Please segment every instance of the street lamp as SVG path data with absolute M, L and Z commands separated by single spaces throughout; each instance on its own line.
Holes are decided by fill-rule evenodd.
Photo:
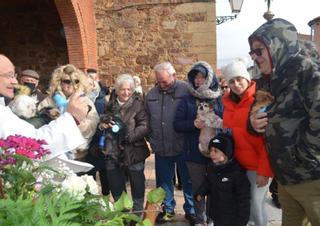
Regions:
M 235 15 L 229 16 L 217 16 L 216 19 L 216 24 L 218 25 L 223 23 L 229 20 L 232 20 L 237 18 L 237 14 L 240 13 L 242 5 L 244 0 L 229 0 L 229 1 L 231 8 L 232 13 L 236 14 Z
M 271 20 L 274 16 L 274 14 L 270 11 L 271 1 L 272 0 L 266 0 L 267 4 L 267 12 L 264 13 L 263 16 L 267 21 Z

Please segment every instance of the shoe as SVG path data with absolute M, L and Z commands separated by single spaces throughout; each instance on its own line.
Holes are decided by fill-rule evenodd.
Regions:
M 185 219 L 189 221 L 190 226 L 194 226 L 196 221 L 196 215 L 194 214 L 186 213 L 185 215 Z
M 164 223 L 172 221 L 175 214 L 174 212 L 167 212 L 163 211 L 165 212 L 161 212 L 157 215 L 156 222 L 160 224 L 164 224 Z

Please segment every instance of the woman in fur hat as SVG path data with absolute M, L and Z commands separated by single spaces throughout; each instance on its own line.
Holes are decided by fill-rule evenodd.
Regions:
M 201 119 L 197 118 L 197 113 L 198 105 L 202 102 L 213 104 L 213 110 L 211 110 L 215 117 L 214 123 L 217 127 L 221 127 L 222 123 L 222 119 L 221 119 L 223 108 L 222 110 L 221 96 L 219 88 L 219 83 L 211 67 L 207 62 L 199 61 L 194 64 L 188 74 L 189 94 L 184 97 L 178 105 L 174 121 L 174 127 L 177 132 L 184 133 L 185 137 L 184 144 L 184 155 L 191 180 L 192 186 L 192 190 L 196 191 L 202 183 L 206 174 L 206 168 L 209 158 L 201 154 L 199 148 L 199 138 L 201 129 L 205 126 L 205 121 Z M 194 220 L 196 225 L 204 225 L 207 220 L 205 208 L 206 210 L 205 198 L 199 202 L 195 203 L 195 211 L 196 215 Z

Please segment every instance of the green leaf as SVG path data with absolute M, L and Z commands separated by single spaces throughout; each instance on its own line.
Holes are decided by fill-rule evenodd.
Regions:
M 115 218 L 111 220 L 106 223 L 106 226 L 124 226 L 124 223 L 122 218 L 120 217 L 116 217 L 118 218 Z
M 115 210 L 119 211 L 128 210 L 132 208 L 133 206 L 133 202 L 131 198 L 124 192 L 123 191 L 119 199 L 115 202 L 114 206 Z
M 148 219 L 147 219 L 143 220 L 143 221 L 136 224 L 136 226 L 152 226 L 152 222 Z
M 129 222 L 132 221 L 137 222 L 141 222 L 141 218 L 137 215 L 133 213 L 126 213 L 128 214 L 124 214 L 121 216 L 125 219 L 127 219 L 125 220 Z
M 159 187 L 158 188 L 151 190 L 147 195 L 147 199 L 149 203 L 155 204 L 163 202 L 164 199 L 166 195 L 166 193 L 163 188 Z

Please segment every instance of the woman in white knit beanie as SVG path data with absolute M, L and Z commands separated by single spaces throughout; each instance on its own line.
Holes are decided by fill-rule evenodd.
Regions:
M 222 68 L 222 73 L 225 79 L 226 79 L 231 90 L 230 93 L 224 95 L 222 100 L 224 108 L 223 119 L 223 128 L 232 128 L 232 133 L 235 143 L 235 157 L 242 167 L 247 170 L 247 175 L 251 185 L 251 196 L 250 219 L 257 226 L 263 226 L 267 225 L 267 218 L 266 211 L 264 207 L 265 199 L 269 185 L 269 178 L 273 176 L 273 172 L 271 168 L 266 150 L 263 136 L 256 136 L 249 133 L 247 129 L 248 117 L 251 107 L 254 101 L 254 97 L 256 90 L 256 83 L 252 81 L 244 63 L 240 60 L 236 60 Z
M 241 60 L 237 60 L 233 61 L 224 67 L 222 69 L 222 73 L 224 78 L 226 79 L 227 83 L 233 92 L 238 95 L 242 95 L 244 92 L 249 86 L 251 81 L 251 77 L 246 67 L 245 63 Z M 231 87 L 232 85 L 233 89 Z

